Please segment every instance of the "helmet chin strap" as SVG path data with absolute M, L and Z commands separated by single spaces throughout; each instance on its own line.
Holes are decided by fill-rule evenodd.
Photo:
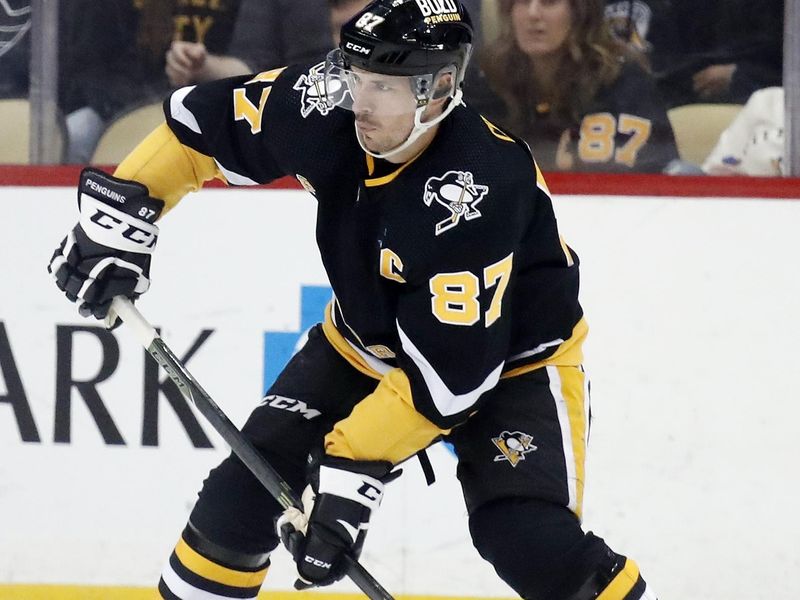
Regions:
M 376 153 L 369 150 L 366 146 L 356 125 L 356 136 L 360 146 L 366 153 L 375 158 L 384 159 L 388 158 L 410 147 L 422 135 L 432 127 L 440 122 L 454 110 L 462 101 L 463 92 L 459 88 L 454 94 L 450 102 L 440 115 L 430 121 L 422 122 L 422 114 L 427 106 L 420 106 L 415 110 L 414 121 L 414 126 L 406 140 L 396 147 L 384 153 Z

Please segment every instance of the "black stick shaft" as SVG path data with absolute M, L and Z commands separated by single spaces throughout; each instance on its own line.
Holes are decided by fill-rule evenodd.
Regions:
M 113 301 L 112 308 L 124 321 L 135 329 L 147 351 L 165 371 L 186 399 L 194 404 L 240 459 L 283 508 L 295 507 L 302 510 L 302 505 L 299 497 L 231 421 L 196 380 L 134 306 L 126 299 L 118 297 Z M 390 593 L 354 558 L 347 556 L 347 576 L 372 600 L 394 600 Z

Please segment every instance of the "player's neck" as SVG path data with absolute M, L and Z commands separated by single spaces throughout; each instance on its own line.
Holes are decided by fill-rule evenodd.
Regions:
M 439 123 L 425 131 L 425 132 L 408 147 L 401 151 L 386 158 L 388 162 L 398 164 L 407 162 L 419 154 L 430 144 L 439 128 Z

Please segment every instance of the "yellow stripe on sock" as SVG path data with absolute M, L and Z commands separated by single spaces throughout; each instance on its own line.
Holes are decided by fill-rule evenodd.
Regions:
M 181 539 L 175 549 L 176 554 L 183 565 L 193 572 L 209 580 L 222 584 L 237 587 L 247 588 L 261 585 L 265 579 L 268 568 L 253 572 L 240 571 L 221 566 L 200 555 Z
M 627 595 L 637 582 L 639 577 L 639 569 L 637 564 L 631 559 L 626 559 L 625 566 L 622 571 L 617 574 L 602 593 L 598 596 L 597 600 L 621 600 Z

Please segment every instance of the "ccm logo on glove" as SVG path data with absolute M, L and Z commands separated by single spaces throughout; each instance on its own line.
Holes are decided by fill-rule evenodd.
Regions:
M 81 194 L 80 201 L 81 210 L 79 223 L 89 238 L 98 243 L 124 251 L 151 254 L 156 244 L 158 237 L 158 227 L 149 223 L 135 216 L 129 215 L 85 194 Z M 142 211 L 149 210 L 143 207 Z
M 382 494 L 382 486 L 380 488 L 368 482 L 364 481 L 361 487 L 356 492 L 369 500 L 376 501 L 380 501 Z
M 325 569 L 330 569 L 332 564 L 315 558 L 307 555 L 304 557 L 304 561 L 318 567 Z

